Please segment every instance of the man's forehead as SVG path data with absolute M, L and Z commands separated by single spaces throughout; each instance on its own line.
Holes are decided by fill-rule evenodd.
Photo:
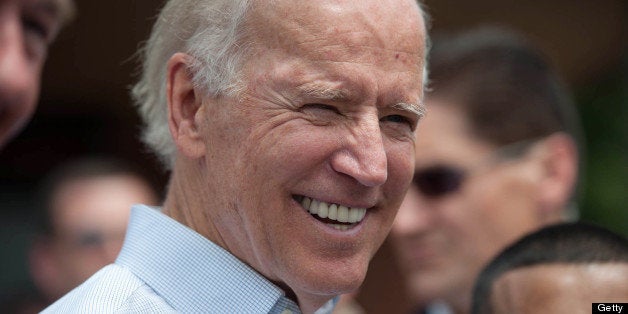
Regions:
M 385 46 L 387 48 L 414 55 L 421 54 L 423 49 L 418 47 L 416 42 L 407 38 L 418 39 L 426 35 L 420 8 L 415 1 L 396 1 L 394 5 L 386 5 L 387 0 L 366 0 L 354 2 L 327 0 L 315 1 L 296 1 L 276 0 L 270 5 L 262 1 L 255 2 L 251 10 L 252 32 L 258 35 L 265 44 L 271 47 L 276 46 L 295 48 L 309 46 L 319 49 L 329 44 L 332 52 L 341 48 L 348 49 L 352 47 L 360 47 L 364 48 Z M 342 38 L 339 46 L 338 38 Z
M 310 2 L 299 2 L 278 0 L 272 2 L 273 6 L 260 2 L 254 2 L 247 28 L 256 47 L 265 52 L 273 51 L 275 56 L 283 55 L 295 62 L 301 62 L 298 67 L 288 65 L 284 62 L 273 70 L 279 76 L 291 78 L 291 83 L 296 83 L 300 87 L 294 91 L 301 95 L 310 96 L 318 99 L 342 102 L 348 99 L 358 101 L 356 94 L 364 96 L 365 91 L 360 91 L 364 82 L 355 82 L 355 76 L 350 74 L 353 64 L 363 67 L 376 65 L 375 71 L 384 70 L 388 73 L 397 73 L 398 79 L 395 88 L 385 87 L 391 99 L 382 100 L 389 105 L 395 104 L 394 108 L 410 112 L 420 117 L 425 111 L 422 101 L 421 76 L 424 59 L 424 41 L 420 39 L 426 37 L 420 9 L 415 1 L 408 1 L 392 8 L 385 7 L 388 0 L 365 0 L 357 3 L 329 0 Z M 297 77 L 304 75 L 307 64 L 316 64 L 310 73 L 324 73 L 332 77 L 317 81 L 308 75 L 299 85 Z M 399 23 L 399 19 L 411 22 Z M 381 13 L 382 9 L 390 12 Z
M 571 309 L 583 308 L 581 303 L 588 303 L 597 300 L 606 300 L 610 302 L 619 296 L 624 297 L 628 291 L 628 284 L 624 279 L 628 274 L 628 263 L 622 262 L 594 262 L 590 263 L 554 263 L 529 266 L 510 270 L 500 276 L 495 282 L 492 288 L 491 301 L 499 312 L 511 312 L 513 308 L 526 309 L 523 313 L 537 313 L 541 309 L 551 312 L 551 308 L 562 308 L 566 313 Z
M 613 282 L 618 278 L 625 278 L 628 273 L 628 263 L 596 262 L 589 263 L 555 263 L 535 265 L 513 269 L 501 275 L 496 281 L 494 285 L 494 293 L 498 293 L 508 286 L 510 290 L 517 290 L 519 294 L 525 292 L 532 295 L 543 294 L 550 290 L 559 291 L 565 291 L 572 289 L 584 290 L 595 287 L 601 283 L 609 284 Z

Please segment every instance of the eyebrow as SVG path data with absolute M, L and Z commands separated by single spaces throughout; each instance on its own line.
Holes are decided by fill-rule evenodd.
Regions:
M 315 83 L 308 83 L 299 87 L 301 94 L 310 97 L 312 97 L 317 99 L 338 102 L 348 101 L 351 97 L 350 92 L 345 89 L 342 89 L 330 87 L 325 84 Z M 424 117 L 427 111 L 425 105 L 422 103 L 413 103 L 399 102 L 392 106 L 395 109 L 406 111 L 415 115 L 420 119 Z
M 420 103 L 407 103 L 402 102 L 398 103 L 393 106 L 394 108 L 406 111 L 416 115 L 419 119 L 424 117 L 425 116 L 427 111 L 426 107 L 422 102 Z
M 334 88 L 327 85 L 313 82 L 315 83 L 307 83 L 299 87 L 300 93 L 305 96 L 323 100 L 338 102 L 346 101 L 350 98 L 350 94 L 347 90 L 343 89 Z

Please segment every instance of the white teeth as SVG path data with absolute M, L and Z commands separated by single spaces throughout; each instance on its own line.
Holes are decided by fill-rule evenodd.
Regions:
M 320 202 L 318 210 L 318 216 L 322 218 L 327 218 L 328 216 L 328 204 L 324 202 Z
M 357 208 L 359 209 L 349 211 L 349 221 L 350 223 L 357 222 L 361 221 L 364 217 L 366 213 L 366 209 L 364 208 Z
M 357 220 L 360 221 L 365 218 L 366 212 L 366 208 L 360 208 L 360 213 Z
M 353 224 L 359 223 L 365 216 L 366 212 L 366 208 L 349 208 L 343 205 L 331 204 L 306 197 L 303 197 L 301 204 L 308 212 L 314 215 L 317 215 L 321 218 L 326 218 L 331 220 L 335 220 L 339 222 Z M 339 230 L 346 230 L 353 225 L 329 224 Z
M 345 231 L 349 229 L 350 227 L 349 225 L 345 225 L 333 224 L 334 225 L 330 225 L 334 228 L 338 230 Z
M 348 221 L 349 223 L 353 223 L 357 221 L 358 211 L 360 210 L 350 210 L 349 213 Z
M 319 203 L 320 202 L 316 200 L 312 200 L 311 203 L 309 210 L 310 213 L 313 214 L 318 214 Z
M 341 222 L 348 222 L 348 218 L 349 214 L 348 208 L 344 206 L 339 206 L 338 209 L 338 218 L 337 220 Z
M 333 204 L 329 206 L 328 218 L 333 220 L 337 220 L 338 214 L 337 216 L 337 212 L 338 206 L 335 204 Z
M 304 198 L 302 202 L 302 206 L 307 210 L 309 210 L 310 206 L 312 200 L 310 198 L 304 197 Z

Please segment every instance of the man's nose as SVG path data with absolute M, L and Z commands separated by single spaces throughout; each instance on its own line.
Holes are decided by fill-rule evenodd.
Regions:
M 22 35 L 21 22 L 18 17 L 10 12 L 0 12 L 0 96 L 3 98 L 27 98 L 31 83 L 32 65 L 29 61 L 25 46 L 24 39 Z
M 377 115 L 356 123 L 355 127 L 351 128 L 347 137 L 343 139 L 343 147 L 332 156 L 331 165 L 334 170 L 352 177 L 362 185 L 372 187 L 381 185 L 386 182 L 388 173 L 387 166 L 387 156 L 383 137 L 381 132 Z

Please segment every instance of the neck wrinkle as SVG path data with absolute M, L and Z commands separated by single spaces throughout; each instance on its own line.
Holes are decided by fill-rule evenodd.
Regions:
M 212 196 L 202 192 L 199 187 L 205 186 L 203 169 L 197 161 L 178 158 L 172 171 L 171 178 L 163 208 L 164 214 L 195 231 L 207 239 L 229 251 L 224 240 L 213 223 L 213 219 L 211 219 L 212 210 L 221 210 L 208 208 L 212 206 L 208 201 Z

